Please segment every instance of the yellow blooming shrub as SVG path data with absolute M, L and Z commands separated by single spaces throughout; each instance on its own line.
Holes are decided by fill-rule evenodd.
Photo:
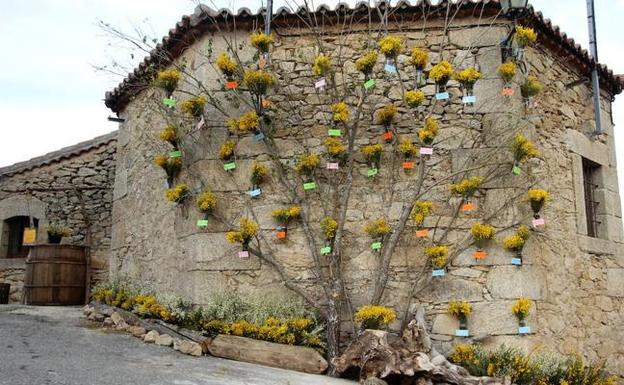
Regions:
M 411 158 L 417 154 L 418 153 L 418 149 L 417 148 L 411 140 L 407 138 L 403 138 L 400 142 L 398 147 L 399 151 L 403 154 L 405 158 Z
M 404 96 L 405 101 L 410 107 L 414 108 L 419 106 L 423 103 L 425 99 L 425 95 L 423 91 L 417 90 L 407 90 L 409 91 L 405 91 Z
M 234 150 L 236 146 L 236 142 L 232 140 L 227 140 L 227 141 L 223 143 L 220 147 L 219 152 L 219 156 L 221 160 L 225 161 L 231 159 L 234 153 Z
M 384 147 L 380 144 L 371 144 L 363 146 L 362 151 L 362 152 L 369 164 L 379 162 L 383 148 Z
M 396 115 L 398 111 L 397 107 L 392 104 L 388 104 L 383 107 L 377 112 L 377 120 L 378 124 L 382 124 L 387 127 L 391 125 L 393 120 Z
M 324 236 L 326 240 L 332 240 L 335 236 L 338 225 L 337 221 L 333 218 L 329 216 L 323 218 L 320 222 L 320 226 Z
M 514 39 L 518 45 L 518 46 L 522 48 L 536 42 L 537 38 L 537 34 L 533 28 L 525 27 L 518 25 L 516 28 L 516 32 L 514 36 Z
M 438 84 L 445 84 L 449 80 L 453 73 L 453 67 L 448 61 L 444 60 L 432 67 L 428 77 L 433 80 Z
M 454 74 L 454 79 L 467 88 L 472 88 L 474 84 L 478 80 L 483 76 L 479 71 L 474 68 L 470 67 L 462 70 Z
M 476 359 L 475 349 L 472 345 L 466 344 L 458 344 L 454 346 L 452 351 L 448 358 L 450 362 L 457 364 L 468 362 L 474 362 Z
M 388 58 L 394 59 L 400 54 L 403 49 L 403 42 L 401 38 L 397 36 L 388 35 L 382 38 L 379 42 L 379 48 L 382 53 Z
M 298 206 L 289 206 L 291 207 L 276 209 L 272 211 L 272 217 L 283 224 L 287 224 L 291 220 L 300 216 L 301 212 L 301 208 Z
M 299 173 L 303 175 L 312 176 L 313 172 L 317 167 L 320 161 L 320 157 L 316 154 L 304 154 L 299 157 L 295 166 L 295 170 Z
M 529 315 L 532 304 L 530 300 L 525 297 L 520 297 L 512 306 L 512 312 L 521 322 Z
M 260 119 L 255 111 L 251 110 L 242 115 L 239 118 L 237 122 L 237 128 L 240 133 L 255 132 L 260 126 Z
M 180 103 L 180 109 L 185 113 L 192 116 L 196 117 L 200 116 L 207 102 L 207 98 L 201 95 L 199 96 L 192 97 Z
M 411 50 L 409 62 L 418 70 L 423 70 L 426 66 L 429 60 L 429 56 L 427 52 L 419 48 L 415 48 Z
M 528 199 L 533 210 L 535 214 L 539 213 L 546 201 L 550 198 L 550 194 L 546 191 L 542 189 L 529 189 L 527 195 L 528 195 Z
M 477 191 L 483 182 L 483 178 L 477 176 L 461 180 L 459 183 L 449 185 L 449 189 L 453 194 L 460 195 L 466 198 L 474 195 Z
M 254 161 L 252 165 L 251 171 L 251 175 L 250 179 L 253 185 L 256 186 L 260 185 L 268 175 L 269 171 L 267 167 L 257 161 Z
M 171 315 L 168 309 L 161 305 L 153 295 L 141 294 L 135 297 L 135 311 L 139 316 L 144 317 L 159 318 L 167 321 L 171 321 Z
M 267 90 L 271 87 L 275 85 L 276 81 L 274 77 L 271 73 L 265 71 L 259 70 L 251 70 L 249 69 L 244 72 L 243 78 L 243 82 L 246 87 L 253 93 L 257 95 L 262 95 L 266 94 Z
M 196 202 L 198 209 L 202 212 L 206 213 L 210 213 L 216 208 L 217 202 L 217 198 L 216 194 L 211 191 L 204 191 L 197 197 Z
M 177 146 L 178 139 L 177 126 L 176 126 L 172 124 L 168 124 L 164 129 L 159 132 L 159 138 L 164 141 L 168 142 L 175 147 Z
M 319 54 L 315 59 L 313 67 L 313 71 L 314 75 L 319 76 L 323 76 L 330 72 L 331 70 L 331 58 L 323 54 Z
M 472 310 L 472 306 L 468 303 L 464 301 L 451 301 L 448 305 L 448 313 L 456 318 L 463 319 L 467 318 L 471 314 Z
M 231 243 L 240 243 L 244 245 L 249 243 L 249 242 L 257 233 L 259 229 L 259 225 L 252 220 L 246 218 L 241 218 L 239 222 L 239 230 L 234 231 L 230 231 L 226 233 L 226 239 Z
M 223 52 L 217 57 L 216 64 L 218 68 L 228 79 L 232 77 L 236 71 L 238 67 L 237 63 L 225 52 Z
M 522 250 L 526 241 L 530 235 L 530 231 L 528 227 L 522 224 L 518 229 L 515 234 L 507 237 L 503 240 L 503 245 L 505 249 L 518 252 Z
M 390 323 L 396 319 L 396 314 L 394 310 L 387 307 L 375 305 L 367 305 L 358 309 L 355 315 L 355 321 L 361 325 L 365 329 L 385 329 Z
M 511 82 L 516 74 L 516 70 L 517 68 L 515 63 L 511 61 L 507 61 L 507 62 L 502 64 L 499 66 L 497 71 L 503 80 L 507 83 Z
M 332 156 L 333 157 L 339 157 L 345 154 L 346 150 L 346 147 L 340 139 L 335 137 L 329 137 L 325 139 L 325 143 L 327 150 L 328 154 Z
M 268 52 L 270 45 L 274 43 L 274 39 L 272 35 L 267 35 L 261 32 L 256 32 L 251 35 L 250 38 L 251 45 L 257 49 L 262 53 Z
M 448 258 L 448 247 L 443 245 L 437 246 L 429 246 L 425 248 L 425 255 L 429 260 L 432 266 L 438 269 L 442 269 L 446 265 Z
M 494 237 L 495 233 L 494 227 L 488 224 L 483 224 L 477 221 L 471 228 L 471 234 L 474 240 L 478 243 L 490 240 Z
M 158 72 L 155 82 L 156 86 L 157 86 L 163 89 L 169 94 L 173 93 L 177 87 L 178 84 L 181 79 L 181 73 L 176 69 L 169 69 L 162 71 Z
M 373 70 L 378 58 L 378 53 L 375 51 L 370 51 L 360 58 L 356 60 L 355 65 L 356 69 L 366 75 L 369 75 Z
M 348 106 L 346 103 L 341 101 L 341 102 L 336 103 L 331 106 L 332 112 L 332 118 L 334 122 L 338 122 L 345 123 L 349 120 L 350 114 Z
M 432 144 L 439 131 L 439 123 L 435 118 L 431 117 L 426 117 L 425 124 L 423 128 L 419 129 L 418 134 L 419 139 L 423 144 L 430 145 Z
M 528 76 L 525 82 L 521 86 L 521 94 L 524 98 L 528 98 L 533 97 L 541 93 L 544 87 L 540 81 L 534 76 Z
M 154 163 L 165 170 L 168 175 L 173 175 L 175 172 L 180 170 L 182 166 L 182 159 L 178 157 L 179 158 L 170 158 L 169 156 L 160 154 L 162 155 L 157 155 L 154 159 Z
M 187 197 L 189 191 L 189 187 L 187 184 L 181 183 L 169 189 L 165 192 L 165 196 L 168 201 L 175 203 L 179 203 Z
M 523 163 L 539 155 L 539 151 L 535 147 L 534 143 L 532 142 L 522 134 L 519 133 L 515 135 L 514 140 L 512 146 L 512 151 L 514 155 L 514 159 L 516 162 Z
M 433 203 L 429 201 L 419 201 L 421 200 L 415 202 L 413 209 L 412 208 L 411 218 L 418 227 L 422 226 L 426 217 L 432 214 L 433 210 Z
M 384 218 L 379 218 L 381 219 L 371 220 L 365 225 L 364 230 L 368 235 L 374 238 L 379 238 L 384 236 L 391 231 L 391 227 Z

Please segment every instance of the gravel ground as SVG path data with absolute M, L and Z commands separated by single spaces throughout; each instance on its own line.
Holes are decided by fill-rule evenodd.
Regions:
M 82 318 L 81 307 L 43 307 L 0 305 L 0 385 L 201 385 L 356 385 L 353 382 L 256 365 L 210 357 L 195 358 L 181 354 L 170 348 L 147 344 L 129 335 L 109 331 L 95 326 Z

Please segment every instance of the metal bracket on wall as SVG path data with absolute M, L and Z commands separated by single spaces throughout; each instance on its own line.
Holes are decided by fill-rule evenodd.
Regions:
M 565 85 L 566 88 L 573 88 L 582 84 L 588 84 L 590 83 L 590 79 L 588 78 L 581 78 L 583 79 L 579 79 L 566 84 Z

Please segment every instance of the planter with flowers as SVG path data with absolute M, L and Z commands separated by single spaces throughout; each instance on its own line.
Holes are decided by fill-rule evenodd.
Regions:
M 506 250 L 514 252 L 515 254 L 511 261 L 512 265 L 521 266 L 523 261 L 522 251 L 526 242 L 530 235 L 530 231 L 528 227 L 521 225 L 516 232 L 516 233 L 507 237 L 503 241 L 503 245 Z
M 340 167 L 340 163 L 346 152 L 346 147 L 343 143 L 342 140 L 336 137 L 329 137 L 325 139 L 325 144 L 327 152 L 330 158 L 326 165 L 326 168 L 332 170 L 338 170 Z
M 167 188 L 172 188 L 174 180 L 176 176 L 179 172 L 182 166 L 182 159 L 179 157 L 172 158 L 166 155 L 157 155 L 154 159 L 154 163 L 160 167 L 166 172 L 167 178 Z
M 287 238 L 288 226 L 291 220 L 295 219 L 300 217 L 301 213 L 301 208 L 298 206 L 291 206 L 285 208 L 275 209 L 272 213 L 272 217 L 277 220 L 280 224 L 276 235 L 278 239 L 283 239 Z
M 238 81 L 235 80 L 235 75 L 238 70 L 238 66 L 236 62 L 226 53 L 222 52 L 216 60 L 216 64 L 219 70 L 222 72 L 226 79 L 225 86 L 228 89 L 236 89 L 239 85 Z
M 268 168 L 258 161 L 254 161 L 251 168 L 251 173 L 250 180 L 252 184 L 252 189 L 247 193 L 253 198 L 257 197 L 261 195 L 262 191 L 260 187 L 261 184 L 269 174 Z
M 463 203 L 461 209 L 463 212 L 472 211 L 476 209 L 476 204 L 471 200 L 474 196 L 483 182 L 483 178 L 474 176 L 470 178 L 464 179 L 458 183 L 449 185 L 449 189 L 452 194 L 458 195 L 463 198 Z
M 433 267 L 432 276 L 436 277 L 445 275 L 445 267 L 447 263 L 448 259 L 448 247 L 443 245 L 437 246 L 430 246 L 425 248 L 425 255 L 428 259 L 432 267 Z
M 544 226 L 545 222 L 543 218 L 541 218 L 539 214 L 545 203 L 550 197 L 550 194 L 546 191 L 542 189 L 529 189 L 527 194 L 530 205 L 534 214 L 534 218 L 532 222 L 534 227 Z
M 402 52 L 404 47 L 402 39 L 396 36 L 384 36 L 379 42 L 379 50 L 383 53 L 386 58 L 386 63 L 384 67 L 385 72 L 392 74 L 397 74 L 397 63 L 396 59 L 401 52 Z
M 418 130 L 418 135 L 421 145 L 420 154 L 428 156 L 433 154 L 433 143 L 439 131 L 439 123 L 435 118 L 431 117 L 426 117 L 424 127 Z
M 451 77 L 453 73 L 453 67 L 448 61 L 444 60 L 433 67 L 429 73 L 429 78 L 435 81 L 436 87 L 436 94 L 435 96 L 436 100 L 448 100 L 450 96 L 446 89 L 446 86 Z
M 320 249 L 321 255 L 329 255 L 332 251 L 332 244 L 335 237 L 338 225 L 337 221 L 333 218 L 329 216 L 327 216 L 320 221 L 320 227 L 326 242 L 324 246 Z
M 243 135 L 250 133 L 254 133 L 254 139 L 259 141 L 264 138 L 264 134 L 260 130 L 260 119 L 256 112 L 257 111 L 252 110 L 247 112 L 242 115 L 237 119 L 231 118 L 227 122 L 230 134 Z
M 455 80 L 460 83 L 463 94 L 462 102 L 465 104 L 472 105 L 477 101 L 473 93 L 474 85 L 482 76 L 480 72 L 474 68 L 467 68 L 455 73 L 454 76 Z
M 256 32 L 250 35 L 250 42 L 252 46 L 256 48 L 260 54 L 265 54 L 269 52 L 270 46 L 274 43 L 274 39 L 272 35 L 268 35 L 264 33 L 260 32 Z
M 196 226 L 201 229 L 204 229 L 208 227 L 208 218 L 210 214 L 212 214 L 217 204 L 217 198 L 216 194 L 211 191 L 204 191 L 197 197 L 196 202 L 197 207 L 200 212 L 204 215 L 203 219 L 197 219 Z
M 377 123 L 383 125 L 384 129 L 383 139 L 387 142 L 393 141 L 394 135 L 394 130 L 392 126 L 393 121 L 398 111 L 397 107 L 392 104 L 388 104 L 383 107 L 378 111 L 376 116 L 377 120 Z
M 303 184 L 304 191 L 310 191 L 316 189 L 316 184 L 314 181 L 314 173 L 320 161 L 320 157 L 316 154 L 305 154 L 300 156 L 295 166 L 295 170 L 304 178 L 304 186 Z
M 425 83 L 425 79 L 423 75 L 423 71 L 427 65 L 429 58 L 429 56 L 427 52 L 419 48 L 413 48 L 410 55 L 409 63 L 415 67 L 416 73 L 415 84 L 415 88 L 419 88 L 421 86 Z
M 394 310 L 387 307 L 375 305 L 365 305 L 357 310 L 354 320 L 360 325 L 361 330 L 385 330 L 391 322 L 396 319 L 396 314 Z
M 267 92 L 269 88 L 273 87 L 276 83 L 276 79 L 271 73 L 261 70 L 253 70 L 247 69 L 243 75 L 243 84 L 254 97 L 254 103 L 256 110 L 261 110 L 266 106 L 266 101 L 263 97 Z
M 225 236 L 228 242 L 241 244 L 242 250 L 238 254 L 239 258 L 249 258 L 248 246 L 252 238 L 256 236 L 259 228 L 258 224 L 251 220 L 247 218 L 241 218 L 239 222 L 239 229 L 237 230 L 228 231 Z
M 537 38 L 537 33 L 531 28 L 518 25 L 515 30 L 514 39 L 516 46 L 512 48 L 511 55 L 515 61 L 523 61 L 524 57 L 524 49 L 528 46 L 536 42 Z
M 364 230 L 373 240 L 373 242 L 371 245 L 371 249 L 378 252 L 381 250 L 383 238 L 391 231 L 391 227 L 384 218 L 374 220 L 370 221 L 365 225 Z
M 531 327 L 526 325 L 526 319 L 529 315 L 532 304 L 528 298 L 522 297 L 515 302 L 512 306 L 512 312 L 517 318 L 519 323 L 518 332 L 520 334 L 527 334 L 531 332 Z
M 367 177 L 374 177 L 378 174 L 378 170 L 380 166 L 381 156 L 383 148 L 382 144 L 370 144 L 366 145 L 362 148 L 362 152 L 367 162 L 368 168 Z
M 528 76 L 524 83 L 521 86 L 521 94 L 523 98 L 526 108 L 530 108 L 534 106 L 534 97 L 541 93 L 544 87 L 540 81 L 534 76 Z
M 223 166 L 224 170 L 229 172 L 235 170 L 236 166 L 234 159 L 234 150 L 236 146 L 236 141 L 232 140 L 228 140 L 220 146 L 219 152 L 220 159 L 224 162 Z
M 474 258 L 478 260 L 486 258 L 488 254 L 484 249 L 485 245 L 492 240 L 495 234 L 495 230 L 494 227 L 488 224 L 483 224 L 477 221 L 471 228 L 471 234 L 477 249 L 474 253 Z
M 207 98 L 202 95 L 198 96 L 192 97 L 180 103 L 180 107 L 181 111 L 195 118 L 201 117 L 205 106 L 207 102 Z
M 407 105 L 412 108 L 417 108 L 421 106 L 425 99 L 425 95 L 423 91 L 419 90 L 409 90 L 404 92 L 404 99 Z
M 375 80 L 370 77 L 372 73 L 375 65 L 378 59 L 378 53 L 375 51 L 370 51 L 355 61 L 355 66 L 358 72 L 362 72 L 364 76 L 364 81 L 363 86 L 365 90 L 371 90 L 375 85 Z
M 190 196 L 190 189 L 188 185 L 184 183 L 180 183 L 167 190 L 165 193 L 165 197 L 169 202 L 181 204 L 186 198 Z
M 172 96 L 178 84 L 181 79 L 181 73 L 176 69 L 168 69 L 158 73 L 155 80 L 155 85 L 165 91 L 165 98 L 162 99 L 162 103 L 166 106 L 170 108 L 175 107 L 176 101 Z
M 514 91 L 512 81 L 516 74 L 517 68 L 516 64 L 512 61 L 507 61 L 499 66 L 497 70 L 499 74 L 504 82 L 504 85 L 502 91 L 502 95 L 508 97 L 514 95 Z
M 419 238 L 423 238 L 427 237 L 428 233 L 428 229 L 423 228 L 424 221 L 433 211 L 433 203 L 429 201 L 416 201 L 412 210 L 411 218 L 416 226 L 416 236 Z
M 415 168 L 415 162 L 413 159 L 419 151 L 416 146 L 409 138 L 405 138 L 400 141 L 398 148 L 403 155 L 405 160 L 402 163 L 402 168 L 405 170 L 409 170 Z
M 342 132 L 339 127 L 345 127 L 345 125 L 349 119 L 350 115 L 350 112 L 347 104 L 343 101 L 336 103 L 331 106 L 332 114 L 333 127 L 328 130 L 328 135 L 331 137 L 338 137 L 342 136 Z
M 332 67 L 331 58 L 323 54 L 321 54 L 316 57 L 312 68 L 315 76 L 317 76 L 317 80 L 315 82 L 315 89 L 323 91 L 326 85 L 326 81 L 325 76 L 330 73 Z
M 63 237 L 67 237 L 71 236 L 72 231 L 67 227 L 57 223 L 51 223 L 47 225 L 46 224 L 45 229 L 47 233 L 47 239 L 48 243 L 53 244 L 60 244 Z
M 472 312 L 472 306 L 468 303 L 464 301 L 451 301 L 448 305 L 448 313 L 453 316 L 459 320 L 459 327 L 454 334 L 457 336 L 464 337 L 468 337 L 470 334 L 468 329 L 467 320 Z
M 514 164 L 511 172 L 515 175 L 519 175 L 522 171 L 520 165 L 535 157 L 539 156 L 539 151 L 535 147 L 534 143 L 524 136 L 519 133 L 515 135 L 514 140 L 512 146 L 512 150 L 514 158 Z

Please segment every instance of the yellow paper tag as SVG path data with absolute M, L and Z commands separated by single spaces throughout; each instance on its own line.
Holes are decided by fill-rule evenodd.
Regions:
M 37 235 L 37 229 L 35 228 L 25 228 L 24 230 L 22 244 L 25 245 L 30 245 L 35 243 Z

